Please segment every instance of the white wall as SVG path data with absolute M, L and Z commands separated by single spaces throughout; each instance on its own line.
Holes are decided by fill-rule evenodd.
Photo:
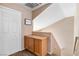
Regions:
M 40 30 L 42 32 L 50 32 L 54 35 L 53 36 L 59 45 L 61 49 L 61 55 L 72 55 L 73 53 L 74 37 L 74 17 L 71 17 L 63 19 L 58 22 L 56 22 L 56 23 L 49 26 Z M 51 53 L 55 47 L 54 43 L 53 42 L 54 39 L 51 39 Z M 50 44 L 50 43 L 49 42 L 49 44 Z M 54 45 L 54 46 L 53 47 L 53 45 Z
M 74 33 L 75 37 L 78 36 L 79 36 L 79 4 L 76 4 L 76 11 L 75 16 L 74 27 Z
M 64 17 L 74 16 L 75 15 L 76 5 L 75 3 L 60 3 L 59 5 L 61 9 L 64 14 Z

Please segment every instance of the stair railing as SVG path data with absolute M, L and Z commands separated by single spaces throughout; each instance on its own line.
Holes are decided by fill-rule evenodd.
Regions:
M 73 54 L 75 54 L 77 43 L 79 39 L 79 37 L 75 37 L 75 41 L 74 46 Z

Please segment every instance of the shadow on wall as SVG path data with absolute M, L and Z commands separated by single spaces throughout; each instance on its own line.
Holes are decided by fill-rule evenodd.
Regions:
M 51 32 L 53 35 L 57 43 L 61 49 L 61 55 L 72 55 L 73 54 L 74 40 L 74 16 L 70 16 L 72 17 L 67 17 L 49 26 L 38 31 L 43 32 Z M 53 39 L 52 38 L 52 43 L 53 43 Z M 53 49 L 53 46 L 50 47 Z M 53 45 L 53 44 L 52 44 L 52 45 Z

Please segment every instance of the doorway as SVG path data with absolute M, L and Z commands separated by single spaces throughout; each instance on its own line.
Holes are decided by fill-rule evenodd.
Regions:
M 9 55 L 16 52 L 21 50 L 21 36 L 22 38 L 21 31 L 21 12 L 17 11 L 13 9 L 2 6 L 0 6 L 0 55 Z

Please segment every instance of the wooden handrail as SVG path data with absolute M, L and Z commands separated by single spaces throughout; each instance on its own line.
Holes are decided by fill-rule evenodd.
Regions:
M 73 53 L 74 55 L 75 53 L 77 42 L 79 37 L 75 37 L 75 41 Z

